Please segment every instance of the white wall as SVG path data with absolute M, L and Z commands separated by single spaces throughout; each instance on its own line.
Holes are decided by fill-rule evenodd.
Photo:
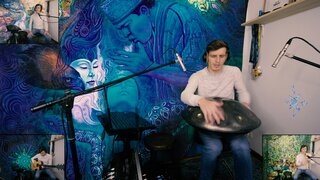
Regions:
M 252 149 L 262 155 L 262 134 L 320 134 L 320 69 L 311 66 L 285 57 L 282 58 L 277 68 L 272 68 L 271 65 L 284 45 L 291 37 L 298 36 L 307 40 L 320 50 L 320 7 L 318 7 L 266 24 L 263 27 L 259 64 L 262 68 L 263 74 L 255 80 L 252 79 L 251 72 L 252 64 L 249 63 L 251 39 L 251 26 L 245 27 L 245 33 L 243 57 L 243 75 L 252 97 L 252 101 L 251 108 L 262 121 L 262 125 L 257 129 L 253 131 L 249 137 Z M 294 39 L 287 51 L 303 58 L 314 62 L 320 64 L 320 54 L 308 45 L 302 41 Z M 258 12 L 263 6 L 263 1 L 253 0 L 248 1 L 247 21 L 258 17 Z M 301 101 L 307 102 L 306 106 L 302 107 L 300 111 L 293 118 L 293 111 L 289 105 L 290 96 L 300 96 L 299 105 L 301 107 Z M 296 94 L 293 93 L 293 84 Z
M 58 18 L 54 18 L 57 17 L 58 17 L 58 5 L 59 1 L 57 0 L 49 0 L 50 5 L 50 9 L 49 14 L 51 16 L 56 16 L 54 17 L 49 17 L 48 19 L 49 25 L 48 23 L 49 28 L 49 32 L 54 40 L 58 42 L 59 40 L 58 22 Z
M 63 135 L 52 135 L 51 137 L 50 152 L 54 152 L 52 161 L 52 165 L 65 165 L 65 156 L 64 145 L 65 143 Z M 61 168 L 52 168 L 52 170 L 58 179 L 63 180 L 65 175 L 64 168 L 60 169 Z M 54 145 L 53 147 L 53 143 L 54 141 Z M 54 150 L 53 148 L 54 146 Z

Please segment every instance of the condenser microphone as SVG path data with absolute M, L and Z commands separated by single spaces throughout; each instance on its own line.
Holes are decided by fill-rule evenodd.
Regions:
M 311 149 L 312 155 L 314 155 L 315 147 L 315 141 L 312 141 L 312 144 Z
M 177 58 L 176 62 L 179 62 L 181 67 L 183 71 L 186 71 L 186 69 L 183 63 L 183 61 L 179 54 L 176 52 L 175 54 Z
M 286 51 L 291 43 L 292 39 L 289 39 L 283 48 L 279 53 L 277 57 L 273 63 L 272 66 L 274 68 L 276 68 L 282 57 L 285 55 Z

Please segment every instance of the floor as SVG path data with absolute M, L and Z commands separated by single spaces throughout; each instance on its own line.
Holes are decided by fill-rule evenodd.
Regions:
M 197 180 L 199 176 L 200 166 L 200 156 L 195 156 L 193 157 L 186 158 L 176 163 L 165 163 L 162 165 L 156 165 L 156 163 L 145 164 L 143 168 L 143 172 L 148 179 L 157 179 L 161 180 L 165 179 L 180 180 Z M 224 153 L 222 157 L 219 158 L 219 165 L 216 170 L 216 175 L 213 180 L 231 180 L 235 179 L 233 169 L 233 159 L 231 153 Z M 254 173 L 254 180 L 258 180 L 262 179 L 262 158 L 255 154 L 252 154 L 253 167 Z

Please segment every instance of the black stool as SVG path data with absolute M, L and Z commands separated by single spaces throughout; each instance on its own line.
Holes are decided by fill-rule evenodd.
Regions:
M 171 157 L 172 151 L 172 147 L 174 142 L 174 138 L 171 134 L 165 133 L 155 133 L 147 135 L 144 141 L 145 147 L 150 150 L 150 161 L 158 163 L 162 163 L 173 160 L 172 159 Z
M 144 140 L 144 144 L 147 149 L 150 150 L 150 159 L 146 164 L 144 168 L 147 175 L 148 179 L 159 179 L 163 178 L 168 179 L 172 179 L 174 175 L 170 167 L 173 164 L 172 159 L 172 152 L 174 140 L 174 138 L 171 134 L 163 133 L 154 133 L 146 136 Z

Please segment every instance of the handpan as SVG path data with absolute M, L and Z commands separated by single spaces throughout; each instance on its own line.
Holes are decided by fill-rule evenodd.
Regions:
M 182 114 L 183 119 L 189 124 L 194 127 L 205 130 L 214 132 L 229 133 L 247 133 L 259 127 L 261 123 L 260 119 L 248 108 L 239 102 L 231 99 L 221 98 L 217 97 L 207 98 L 213 101 L 222 101 L 223 103 L 222 108 L 224 112 L 224 120 L 219 122 L 221 123 L 219 124 L 214 123 L 210 124 L 205 122 L 205 118 L 200 108 L 198 107 L 193 107 L 189 106 Z

